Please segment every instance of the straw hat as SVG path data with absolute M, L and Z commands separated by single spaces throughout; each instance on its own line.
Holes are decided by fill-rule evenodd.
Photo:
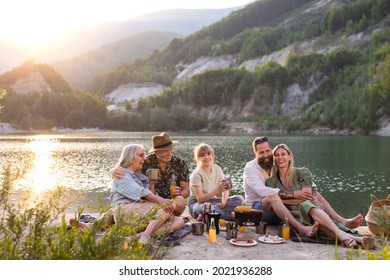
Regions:
M 168 133 L 165 132 L 161 133 L 162 134 L 152 136 L 152 142 L 153 148 L 149 150 L 149 153 L 151 153 L 155 151 L 167 150 L 174 147 L 178 142 L 179 141 L 171 141 L 170 137 L 169 137 Z

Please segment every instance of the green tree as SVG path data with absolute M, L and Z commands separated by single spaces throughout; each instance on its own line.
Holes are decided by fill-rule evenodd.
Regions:
M 329 31 L 333 32 L 343 27 L 344 27 L 344 23 L 345 21 L 344 16 L 342 10 L 335 7 L 329 11 L 327 18 L 326 26 Z
M 18 123 L 25 117 L 29 115 L 31 111 L 31 109 L 26 103 L 26 99 L 23 99 L 22 96 L 14 94 L 9 94 L 4 97 L 4 107 L 2 112 L 3 118 L 5 121 L 17 124 Z
M 7 92 L 5 89 L 1 88 L 0 89 L 0 100 L 6 96 Z M 4 105 L 0 104 L 0 113 L 1 113 L 3 106 Z
M 377 72 L 380 78 L 379 86 L 379 90 L 381 98 L 383 101 L 385 110 L 386 110 L 389 115 L 390 111 L 390 54 L 386 56 L 386 57 L 383 64 L 378 66 L 377 68 Z
M 207 128 L 208 124 L 208 120 L 207 116 L 195 116 L 191 118 L 190 126 L 190 130 L 198 130 L 202 129 Z
M 62 119 L 69 114 L 69 109 L 64 102 L 64 101 L 61 95 L 54 93 L 44 93 L 42 94 L 41 94 L 36 102 L 36 104 L 35 108 L 36 112 L 44 118 L 48 119 L 52 119 L 56 121 L 57 124 L 61 123 Z
M 371 13 L 372 21 L 374 24 L 378 22 L 384 17 L 390 13 L 390 1 L 386 0 L 376 0 L 378 1 L 374 1 L 374 5 L 372 7 Z
M 106 104 L 104 100 L 91 93 L 87 92 L 83 92 L 81 93 L 80 94 L 80 101 L 83 112 L 87 115 L 88 118 L 103 118 L 106 116 L 107 112 Z
M 354 23 L 352 19 L 348 20 L 348 21 L 346 25 L 346 33 L 349 35 L 353 34 L 354 32 L 355 34 L 355 27 Z
M 190 116 L 190 112 L 188 110 L 184 105 L 178 104 L 172 106 L 169 115 L 168 114 L 170 123 L 169 128 L 180 131 L 184 130 L 184 131 L 189 129 L 189 124 L 191 120 Z
M 249 74 L 247 75 L 245 75 L 241 80 L 237 89 L 238 96 L 242 99 L 246 99 L 252 95 L 253 87 L 254 80 L 253 75 Z
M 127 111 L 131 111 L 132 107 L 132 102 L 128 100 L 127 99 L 124 103 L 124 107 L 125 107 Z
M 151 130 L 157 131 L 161 131 L 165 130 L 169 128 L 169 114 L 166 109 L 161 108 L 159 107 L 155 107 L 157 108 L 152 108 L 150 111 L 150 119 L 149 126 Z
M 365 14 L 363 14 L 362 18 L 360 20 L 358 26 L 360 32 L 361 30 L 361 32 L 365 30 L 366 30 L 369 25 L 369 22 Z

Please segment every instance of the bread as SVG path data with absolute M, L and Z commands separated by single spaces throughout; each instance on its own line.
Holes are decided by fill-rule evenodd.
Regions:
M 234 238 L 233 241 L 234 243 L 238 242 L 242 242 L 253 243 L 253 240 L 252 239 L 240 238 Z

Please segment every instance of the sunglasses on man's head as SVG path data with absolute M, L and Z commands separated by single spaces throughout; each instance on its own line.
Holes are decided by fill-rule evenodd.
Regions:
M 263 138 L 258 138 L 255 140 L 255 144 L 257 145 L 265 142 L 269 142 L 268 138 L 266 137 L 261 137 Z

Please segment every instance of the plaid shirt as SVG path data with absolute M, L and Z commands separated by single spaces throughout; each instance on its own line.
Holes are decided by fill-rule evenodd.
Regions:
M 143 165 L 142 173 L 146 174 L 146 170 L 151 169 L 160 169 L 160 179 L 155 185 L 155 190 L 157 194 L 161 197 L 166 198 L 170 198 L 169 184 L 173 174 L 176 178 L 176 185 L 180 187 L 180 181 L 189 182 L 189 170 L 187 165 L 185 161 L 177 156 L 173 155 L 170 161 L 167 165 L 165 172 L 162 171 L 158 163 L 157 156 L 154 154 L 149 154 L 146 159 Z

